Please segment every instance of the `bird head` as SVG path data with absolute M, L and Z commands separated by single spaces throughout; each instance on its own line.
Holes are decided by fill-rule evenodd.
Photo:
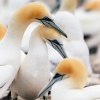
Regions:
M 73 89 L 80 89 L 84 87 L 87 81 L 88 74 L 85 66 L 82 61 L 78 60 L 80 59 L 71 58 L 67 58 L 65 59 L 59 63 L 55 70 L 55 74 L 53 78 L 42 90 L 38 95 L 38 97 L 42 96 L 43 95 L 48 91 L 50 90 L 50 89 L 54 84 L 55 83 L 62 80 L 63 78 L 63 80 L 67 80 L 71 81 L 69 85 L 75 85 L 71 87 L 73 87 Z M 66 86 L 67 84 L 68 81 L 66 81 Z M 67 78 L 64 78 L 65 77 Z
M 61 36 L 62 35 L 55 30 L 51 28 L 41 24 L 42 25 L 40 25 L 35 29 L 33 33 L 37 33 L 43 40 L 49 44 L 56 50 L 57 50 L 62 57 L 65 58 L 67 57 L 65 52 L 63 48 L 63 42 Z
M 13 19 L 17 21 L 16 22 L 22 23 L 24 26 L 25 23 L 29 23 L 29 24 L 33 22 L 33 21 L 37 21 L 45 25 L 46 26 L 53 28 L 59 32 L 61 34 L 66 37 L 68 36 L 54 23 L 55 22 L 51 19 L 51 15 L 47 8 L 41 3 L 39 2 L 31 2 L 33 3 L 29 3 L 23 6 L 16 11 L 13 16 Z
M 83 7 L 84 7 L 86 11 L 92 11 L 99 10 L 100 12 L 100 0 L 90 0 L 86 3 L 85 3 Z

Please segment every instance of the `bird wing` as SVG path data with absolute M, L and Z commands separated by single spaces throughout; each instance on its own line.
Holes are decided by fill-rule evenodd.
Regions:
M 5 66 L 0 66 L 0 88 L 2 88 L 9 80 L 11 76 L 14 71 L 14 70 L 13 66 L 9 65 L 3 65 Z

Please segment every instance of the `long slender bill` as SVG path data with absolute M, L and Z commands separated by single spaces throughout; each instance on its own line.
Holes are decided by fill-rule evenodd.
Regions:
M 46 92 L 48 92 L 50 90 L 54 83 L 59 82 L 57 81 L 63 80 L 61 79 L 65 76 L 58 73 L 56 73 L 52 80 L 42 89 L 38 95 L 38 97 L 40 97 L 46 94 Z
M 38 20 L 46 26 L 51 27 L 58 31 L 60 34 L 67 38 L 67 35 L 54 23 L 54 21 L 46 16 L 40 19 L 38 18 L 35 18 Z

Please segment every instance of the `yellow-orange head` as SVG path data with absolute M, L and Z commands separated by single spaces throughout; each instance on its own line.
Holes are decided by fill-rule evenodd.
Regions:
M 16 11 L 13 16 L 14 19 L 19 22 L 23 22 L 34 21 L 35 18 L 43 18 L 45 16 L 51 17 L 49 11 L 48 10 L 42 3 L 38 2 L 32 2 L 30 3 L 29 3 L 23 6 Z
M 92 0 L 88 1 L 85 5 L 84 3 L 84 8 L 87 10 L 100 10 L 100 0 Z
M 0 23 L 0 40 L 3 38 L 7 30 L 6 26 Z
M 85 85 L 87 81 L 88 74 L 85 66 L 82 61 L 78 60 L 80 59 L 70 58 L 66 58 L 68 59 L 63 59 L 65 60 L 61 61 L 61 63 L 59 63 L 55 70 L 56 73 L 63 74 L 69 74 L 70 77 L 68 78 L 70 79 L 74 82 L 71 84 L 75 85 L 72 87 L 77 88 L 83 88 Z
M 66 58 L 67 57 L 65 52 L 63 48 L 63 42 L 61 36 L 61 34 L 59 32 L 52 28 L 48 27 L 44 25 L 40 25 L 34 30 L 32 35 L 34 35 L 30 38 L 35 37 L 34 34 L 34 33 L 38 35 L 41 39 L 51 45 L 54 49 L 58 51 L 63 58 Z
M 21 23 L 25 26 L 27 26 L 34 21 L 38 21 L 45 25 L 46 26 L 54 28 L 56 30 L 62 35 L 66 37 L 68 36 L 56 25 L 50 17 L 51 17 L 51 15 L 47 8 L 42 3 L 38 2 L 33 2 L 29 3 L 23 6 L 16 11 L 12 17 L 12 19 L 10 23 L 13 25 L 17 26 L 14 24 L 16 23 L 12 24 L 13 22 Z
M 54 29 L 41 24 L 40 26 L 39 24 L 38 28 L 37 26 L 35 30 L 34 29 L 35 33 L 36 33 L 42 38 L 46 38 L 52 40 L 58 38 L 58 39 L 61 38 L 61 34 L 59 33 Z M 34 33 L 34 32 L 33 31 L 33 33 Z
M 62 80 L 60 86 L 61 84 L 61 86 L 63 85 L 65 86 L 66 84 L 67 88 L 74 89 L 81 89 L 85 86 L 87 79 L 88 76 L 87 71 L 84 64 L 83 63 L 83 62 L 78 59 L 74 58 L 65 58 L 67 59 L 63 59 L 58 65 L 55 70 L 55 74 L 52 80 L 42 89 L 38 95 L 38 97 L 43 96 L 53 85 L 54 84 L 59 81 L 61 80 Z M 69 75 L 69 79 L 68 76 L 66 80 L 64 77 L 63 81 L 62 79 L 66 74 Z

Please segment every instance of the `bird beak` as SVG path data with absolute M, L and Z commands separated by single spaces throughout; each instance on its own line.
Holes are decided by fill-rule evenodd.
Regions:
M 51 81 L 39 92 L 38 97 L 40 97 L 44 95 L 50 90 L 54 83 L 59 82 L 57 81 L 63 80 L 61 79 L 65 76 L 58 73 L 56 73 Z
M 50 44 L 55 50 L 59 52 L 59 53 L 63 58 L 67 58 L 67 56 L 63 48 L 63 44 L 60 44 L 55 38 L 54 40 L 46 39 L 48 44 Z
M 46 17 L 39 19 L 40 18 L 35 18 L 38 20 L 43 24 L 48 27 L 54 28 L 56 30 L 62 35 L 67 38 L 67 35 L 54 23 L 53 20 L 47 17 Z

